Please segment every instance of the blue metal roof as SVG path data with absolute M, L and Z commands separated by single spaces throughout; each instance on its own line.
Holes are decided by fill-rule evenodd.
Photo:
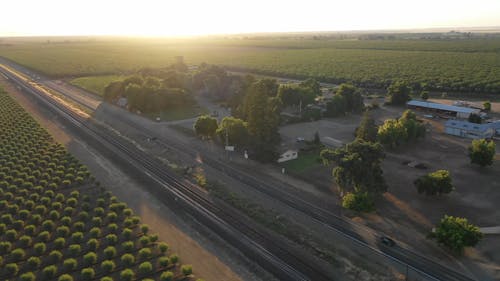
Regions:
M 445 127 L 461 129 L 461 130 L 465 130 L 471 132 L 485 132 L 495 127 L 492 126 L 493 123 L 478 124 L 465 121 L 453 120 L 447 120 L 445 123 Z
M 416 100 L 412 100 L 407 102 L 407 105 L 412 106 L 424 107 L 427 108 L 441 110 L 453 112 L 468 113 L 478 113 L 481 111 L 480 110 L 472 108 L 455 106 L 449 105 L 430 102 L 420 101 Z

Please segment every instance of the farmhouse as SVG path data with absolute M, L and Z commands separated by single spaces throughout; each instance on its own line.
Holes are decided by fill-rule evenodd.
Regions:
M 478 124 L 464 121 L 454 120 L 448 120 L 445 124 L 445 133 L 452 135 L 468 138 L 475 139 L 491 138 L 497 133 L 495 126 L 500 125 L 500 122 L 482 124 Z
M 436 103 L 423 101 L 412 100 L 407 103 L 408 108 L 432 111 L 435 112 L 452 116 L 457 118 L 466 119 L 472 114 L 480 114 L 480 109 L 457 106 L 448 105 Z

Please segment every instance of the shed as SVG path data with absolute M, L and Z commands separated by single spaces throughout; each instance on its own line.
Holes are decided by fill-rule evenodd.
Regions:
M 438 112 L 451 115 L 457 118 L 468 119 L 471 114 L 480 114 L 480 110 L 478 109 L 466 107 L 456 106 L 436 103 L 424 101 L 412 100 L 406 103 L 409 108 L 424 109 L 428 109 L 432 111 Z
M 276 161 L 279 163 L 285 162 L 290 160 L 297 159 L 298 157 L 298 150 L 292 149 L 288 149 L 280 155 L 279 159 Z
M 445 122 L 445 133 L 452 135 L 463 137 L 467 138 L 476 139 L 490 138 L 494 136 L 496 132 L 494 127 L 490 124 L 478 124 L 465 121 L 453 120 L 449 120 Z

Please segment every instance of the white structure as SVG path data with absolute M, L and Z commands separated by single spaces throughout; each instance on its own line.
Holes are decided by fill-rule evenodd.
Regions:
M 495 123 L 478 124 L 464 121 L 452 120 L 448 120 L 445 124 L 445 133 L 452 135 L 468 138 L 475 139 L 483 139 L 492 138 L 496 134 Z
M 480 110 L 475 108 L 463 107 L 436 103 L 416 100 L 412 100 L 406 103 L 409 108 L 422 109 L 427 109 L 431 111 L 438 112 L 451 115 L 457 118 L 468 119 L 471 114 L 475 114 L 480 115 Z
M 297 159 L 298 157 L 298 152 L 297 150 L 293 150 L 289 149 L 280 155 L 279 159 L 276 161 L 279 163 L 285 162 L 290 160 Z

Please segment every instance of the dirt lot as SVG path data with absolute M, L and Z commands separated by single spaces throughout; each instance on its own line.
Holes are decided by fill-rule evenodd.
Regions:
M 389 190 L 377 204 L 377 209 L 375 213 L 360 216 L 347 212 L 348 216 L 375 229 L 386 233 L 417 248 L 422 253 L 431 253 L 436 258 L 450 256 L 445 250 L 434 245 L 434 241 L 429 241 L 426 237 L 432 228 L 445 214 L 464 217 L 481 227 L 500 226 L 500 210 L 497 205 L 500 200 L 500 161 L 495 162 L 492 167 L 482 168 L 470 164 L 467 154 L 467 148 L 470 144 L 470 140 L 447 135 L 442 132 L 444 120 L 425 120 L 433 125 L 426 139 L 387 152 L 387 157 L 382 164 Z M 329 136 L 347 143 L 353 139 L 353 132 L 359 121 L 359 115 L 335 119 L 323 120 L 311 123 L 294 124 L 282 128 L 281 132 L 288 140 L 292 140 L 300 135 L 309 138 L 317 129 L 322 136 Z M 487 237 L 474 249 L 468 249 L 463 257 L 456 257 L 463 266 L 478 276 L 486 269 L 495 274 L 495 278 L 500 279 L 500 235 Z M 435 198 L 417 194 L 413 182 L 417 177 L 439 169 L 449 170 L 452 176 L 455 189 L 451 194 Z M 384 107 L 371 113 L 380 124 L 387 118 L 397 117 L 404 108 Z M 331 173 L 320 174 L 317 168 L 303 173 L 302 178 L 314 178 L 316 182 L 331 182 Z M 416 161 L 428 165 L 427 169 L 412 168 L 404 164 L 409 161 Z M 494 103 L 494 108 L 500 105 Z M 500 148 L 500 141 L 496 146 Z M 500 159 L 499 152 L 496 159 Z

